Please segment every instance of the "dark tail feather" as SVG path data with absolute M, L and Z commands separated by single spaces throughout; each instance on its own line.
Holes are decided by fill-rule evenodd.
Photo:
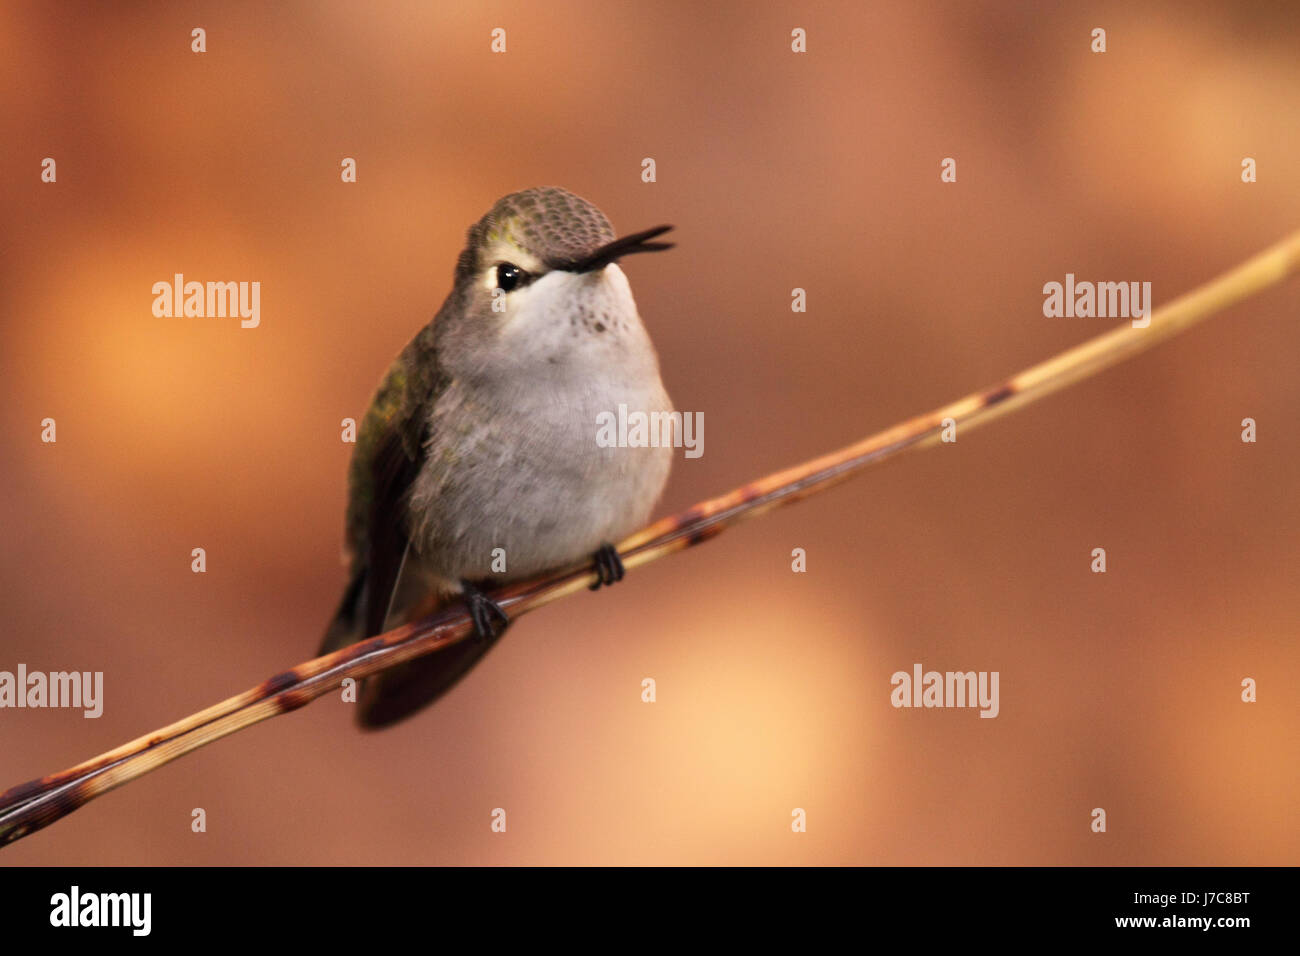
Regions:
M 359 700 L 358 724 L 365 729 L 381 729 L 404 719 L 431 703 L 453 687 L 487 652 L 495 641 L 477 641 L 472 637 L 430 655 L 405 663 L 368 679 L 363 686 Z
M 397 666 L 363 681 L 358 699 L 357 722 L 363 729 L 381 729 L 412 715 L 438 698 L 458 682 L 486 653 L 496 641 L 478 641 L 471 637 L 441 651 Z M 366 574 L 362 573 L 355 576 L 347 588 L 334 618 L 325 633 L 318 654 L 329 653 L 372 635 L 362 633 L 365 629 Z M 430 609 L 426 606 L 421 609 L 426 614 Z

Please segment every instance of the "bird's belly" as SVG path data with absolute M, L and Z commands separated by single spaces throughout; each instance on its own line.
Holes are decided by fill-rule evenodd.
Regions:
M 644 525 L 668 477 L 672 447 L 602 447 L 597 440 L 597 414 L 615 411 L 617 400 L 647 411 L 672 411 L 670 402 L 657 381 L 642 389 L 620 389 L 617 396 L 588 393 L 570 401 L 548 401 L 544 395 L 496 409 L 454 394 L 435 417 L 427 461 L 413 487 L 409 513 L 413 544 L 431 574 L 445 581 L 515 579 L 583 560 L 606 542 L 614 543 Z

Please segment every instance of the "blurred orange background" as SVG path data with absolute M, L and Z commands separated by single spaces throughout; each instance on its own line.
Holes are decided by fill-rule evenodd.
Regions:
M 967 393 L 1109 328 L 1109 319 L 1044 319 L 1042 284 L 1065 279 L 1151 280 L 1158 305 L 1299 228 L 1300 7 L 1275 4 L 820 3 L 299 3 L 78 5 L 0 4 L 0 367 L 0 670 L 103 670 L 105 712 L 0 710 L 0 789 L 71 765 L 242 690 L 311 655 L 339 597 L 346 460 L 339 421 L 361 415 L 380 373 L 443 301 L 466 228 L 506 191 L 560 184 L 600 205 L 621 233 L 671 221 L 678 249 L 625 265 L 678 408 L 705 414 L 705 456 L 677 460 L 661 514 L 836 447 Z M 1171 343 L 946 446 L 902 457 L 845 486 L 633 573 L 615 590 L 565 600 L 530 616 L 445 700 L 398 728 L 364 735 L 336 695 L 210 746 L 100 799 L 0 854 L 2 864 L 1297 864 L 1300 720 L 1297 301 L 1297 282 L 1273 289 Z M 889 676 L 918 662 L 930 669 L 1000 671 L 1001 714 L 891 708 Z M 262 321 L 153 317 L 151 284 L 179 272 L 198 280 L 260 280 Z M 1107 548 L 1109 573 L 1089 573 L 1092 548 Z M 342 158 L 357 158 L 358 183 L 340 183 Z M 940 183 L 941 158 L 957 159 L 958 182 Z M 1258 680 L 1259 702 L 1240 702 L 1242 678 Z M 1257 158 L 1259 182 L 1240 182 L 1244 156 Z M 1108 833 L 1089 831 L 1092 808 L 1107 809 Z M 792 28 L 807 29 L 808 53 L 790 52 Z M 790 312 L 792 288 L 807 289 L 808 313 Z M 207 574 L 190 572 L 193 547 L 207 549 Z M 45 156 L 57 159 L 57 184 L 39 182 Z M 792 808 L 807 810 L 808 833 L 791 833 Z M 1258 421 L 1258 444 L 1238 438 L 1246 416 Z M 507 28 L 507 54 L 488 49 L 496 26 Z M 57 444 L 39 440 L 44 417 L 57 419 Z M 207 810 L 207 833 L 190 832 L 192 808 Z M 657 680 L 658 702 L 641 703 L 642 678 Z M 1108 53 L 1089 51 L 1096 26 L 1107 29 Z M 656 159 L 658 182 L 641 183 L 642 158 Z M 807 549 L 807 574 L 791 573 L 794 547 Z M 507 809 L 507 833 L 490 832 L 494 807 Z M 207 30 L 207 53 L 189 50 L 195 26 Z

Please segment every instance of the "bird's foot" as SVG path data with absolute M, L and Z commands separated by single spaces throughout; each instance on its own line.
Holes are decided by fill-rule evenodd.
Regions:
M 619 554 L 612 544 L 603 544 L 595 553 L 593 557 L 599 577 L 597 581 L 590 585 L 590 590 L 597 590 L 603 585 L 610 585 L 623 579 L 625 570 Z
M 467 580 L 461 580 L 461 586 L 474 626 L 474 633 L 476 642 L 493 641 L 504 632 L 510 621 L 509 617 L 499 604 L 494 601 L 475 585 Z

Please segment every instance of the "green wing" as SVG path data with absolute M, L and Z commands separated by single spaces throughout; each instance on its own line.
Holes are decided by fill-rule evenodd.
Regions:
M 353 555 L 353 577 L 320 650 L 322 654 L 383 632 L 390 602 L 395 592 L 417 592 L 420 580 L 402 578 L 408 543 L 407 498 L 422 461 L 432 405 L 446 381 L 436 362 L 431 324 L 415 338 L 389 369 L 361 426 L 351 467 L 347 536 Z M 446 692 L 477 663 L 496 641 L 465 640 L 431 655 L 403 663 L 364 681 L 356 715 L 361 726 L 372 729 L 387 726 L 416 712 Z
M 322 654 L 381 632 L 390 598 L 397 582 L 408 540 L 406 509 L 410 487 L 418 473 L 432 404 L 441 381 L 431 324 L 421 331 L 393 362 L 380 385 L 361 424 L 349 472 L 349 499 L 346 520 L 346 538 L 352 557 L 352 578 L 335 618 L 321 645 Z

